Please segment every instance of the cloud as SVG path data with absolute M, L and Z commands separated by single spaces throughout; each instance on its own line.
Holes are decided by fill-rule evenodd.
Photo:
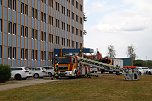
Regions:
M 152 8 L 152 0 L 112 0 L 114 1 L 108 0 L 87 0 L 87 6 L 85 10 L 89 13 L 87 13 L 88 20 L 85 24 L 85 30 L 86 28 L 88 34 L 85 37 L 85 46 L 87 47 L 91 47 L 95 49 L 97 48 L 102 50 L 102 51 L 105 55 L 107 50 L 107 46 L 111 44 L 115 46 L 117 52 L 117 56 L 120 57 L 126 56 L 126 50 L 127 46 L 131 44 L 135 45 L 136 48 L 137 46 L 137 56 L 139 53 L 139 58 L 145 58 L 144 54 L 149 54 L 149 58 L 152 58 L 150 51 L 152 51 L 152 44 L 150 44 L 152 35 L 152 22 L 152 12 L 151 14 Z M 92 39 L 96 39 L 93 42 Z
M 125 31 L 132 31 L 130 32 L 135 31 L 144 31 L 145 29 L 146 28 L 139 26 L 141 27 L 136 26 L 138 27 L 133 27 L 125 29 L 122 30 Z

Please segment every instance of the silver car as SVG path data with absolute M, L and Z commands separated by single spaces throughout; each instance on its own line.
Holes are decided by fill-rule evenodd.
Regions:
M 48 75 L 47 74 L 47 73 L 45 68 L 39 67 L 31 67 L 29 68 L 34 78 L 42 78 Z
M 43 66 L 44 69 L 45 67 L 47 74 L 47 76 L 52 77 L 54 74 L 54 67 L 52 66 Z

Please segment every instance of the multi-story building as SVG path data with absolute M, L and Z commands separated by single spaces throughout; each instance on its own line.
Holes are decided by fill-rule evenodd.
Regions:
M 53 52 L 54 48 L 78 48 L 83 47 L 83 15 L 84 17 L 83 10 L 83 0 L 0 0 L 0 64 L 8 64 L 11 66 L 37 66 L 50 65 L 52 64 Z

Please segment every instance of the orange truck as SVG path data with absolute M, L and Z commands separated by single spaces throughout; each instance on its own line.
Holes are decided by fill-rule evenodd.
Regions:
M 63 57 L 57 57 L 54 65 L 56 74 L 54 75 L 58 78 L 59 77 L 70 77 L 75 78 L 80 75 L 80 67 L 78 65 L 78 61 L 76 57 L 74 56 L 65 56 Z

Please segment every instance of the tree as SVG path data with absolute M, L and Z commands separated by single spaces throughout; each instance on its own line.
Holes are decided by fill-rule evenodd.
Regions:
M 116 54 L 115 55 L 115 50 L 113 45 L 109 45 L 108 48 L 108 56 L 111 58 L 115 58 Z
M 128 57 L 132 59 L 132 66 L 133 64 L 133 60 L 135 60 L 136 56 L 135 49 L 133 45 L 129 45 L 131 46 L 128 46 L 128 54 L 127 52 Z

